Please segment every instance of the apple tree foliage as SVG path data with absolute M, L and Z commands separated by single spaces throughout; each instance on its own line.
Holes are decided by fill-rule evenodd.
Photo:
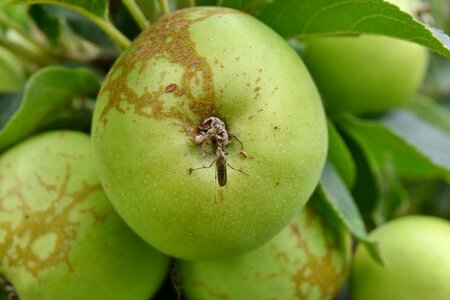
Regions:
M 355 238 L 367 245 L 375 259 L 382 260 L 376 246 L 367 239 L 367 232 L 390 219 L 406 214 L 423 213 L 449 218 L 450 178 L 450 38 L 445 32 L 450 32 L 450 18 L 444 7 L 446 1 L 430 0 L 430 9 L 417 19 L 402 11 L 396 6 L 380 0 L 131 0 L 0 0 L 0 154 L 15 144 L 38 132 L 55 129 L 73 129 L 89 132 L 93 108 L 102 80 L 118 56 L 139 33 L 169 11 L 191 6 L 221 6 L 234 8 L 255 16 L 288 40 L 301 53 L 302 41 L 316 37 L 370 34 L 387 36 L 414 42 L 430 49 L 431 59 L 428 75 L 420 91 L 404 105 L 381 114 L 360 117 L 349 113 L 328 117 L 329 147 L 328 160 L 320 181 L 312 200 L 336 217 L 352 232 Z

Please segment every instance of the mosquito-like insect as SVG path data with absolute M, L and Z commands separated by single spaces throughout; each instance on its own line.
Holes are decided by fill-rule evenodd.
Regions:
M 211 168 L 214 163 L 215 163 L 216 167 L 216 174 L 218 182 L 220 186 L 225 186 L 227 182 L 227 166 L 234 170 L 242 173 L 246 175 L 248 175 L 248 174 L 242 171 L 231 166 L 226 160 L 225 152 L 219 147 L 218 147 L 216 151 L 216 158 L 209 166 L 196 168 L 189 168 L 188 172 L 190 174 L 195 171 L 200 169 L 204 169 Z
M 227 165 L 232 169 L 240 172 L 247 175 L 249 175 L 240 170 L 233 168 L 226 160 L 226 153 L 227 155 L 226 147 L 230 142 L 228 133 L 226 129 L 225 124 L 222 120 L 216 117 L 209 117 L 203 121 L 201 126 L 199 127 L 200 131 L 195 137 L 194 142 L 198 144 L 204 144 L 205 142 L 212 141 L 216 147 L 216 159 L 212 162 L 210 166 L 206 167 L 193 168 L 189 168 L 189 174 L 196 170 L 207 168 L 210 168 L 215 162 L 216 168 L 216 174 L 218 182 L 220 186 L 225 186 L 227 182 Z M 241 145 L 241 153 L 243 148 L 241 141 L 234 136 L 233 136 Z
M 201 126 L 199 127 L 200 131 L 194 139 L 195 143 L 200 144 L 208 140 L 212 140 L 217 146 L 217 147 L 221 147 L 224 151 L 227 144 L 229 144 L 229 138 L 228 133 L 226 129 L 225 124 L 222 120 L 216 117 L 209 117 L 203 121 Z

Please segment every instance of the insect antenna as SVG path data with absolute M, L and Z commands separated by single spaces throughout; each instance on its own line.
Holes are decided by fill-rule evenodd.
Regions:
M 230 136 L 235 139 L 240 143 L 241 147 L 240 151 L 243 151 L 243 143 L 234 135 L 230 134 L 229 136 Z

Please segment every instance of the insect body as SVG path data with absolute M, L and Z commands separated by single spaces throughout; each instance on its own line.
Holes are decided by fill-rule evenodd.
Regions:
M 230 142 L 228 133 L 226 129 L 225 124 L 222 120 L 216 117 L 209 117 L 203 121 L 201 126 L 199 126 L 199 133 L 195 136 L 194 141 L 195 143 L 208 146 L 208 142 L 212 142 L 216 148 L 216 158 L 211 165 L 207 167 L 193 168 L 189 168 L 189 174 L 196 170 L 206 168 L 210 168 L 215 162 L 216 168 L 216 173 L 219 185 L 221 186 L 225 186 L 227 182 L 227 165 L 234 170 L 238 171 L 247 175 L 247 174 L 240 170 L 235 169 L 231 165 L 227 163 L 226 158 L 227 150 L 226 152 L 226 147 Z M 242 149 L 242 143 L 235 137 L 241 144 Z
M 216 159 L 216 169 L 218 182 L 220 186 L 225 186 L 225 185 L 227 181 L 227 164 L 225 156 L 225 154 L 222 149 L 218 146 L 216 153 L 217 158 Z
M 199 127 L 200 131 L 196 136 L 194 140 L 198 145 L 206 141 L 211 140 L 218 146 L 216 147 L 221 147 L 224 152 L 226 147 L 229 143 L 229 138 L 228 133 L 225 127 L 225 123 L 217 117 L 209 117 L 203 121 L 201 126 Z

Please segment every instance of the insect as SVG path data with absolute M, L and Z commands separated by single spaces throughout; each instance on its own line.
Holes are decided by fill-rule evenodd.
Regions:
M 219 147 L 218 147 L 216 151 L 216 158 L 208 167 L 190 168 L 188 170 L 189 174 L 197 170 L 202 169 L 210 168 L 215 162 L 216 166 L 216 174 L 218 182 L 220 186 L 225 186 L 227 182 L 227 166 L 234 170 L 242 173 L 246 175 L 248 175 L 248 174 L 242 171 L 231 166 L 226 160 L 225 152 Z
M 195 143 L 200 144 L 208 140 L 212 140 L 217 146 L 222 148 L 225 152 L 225 148 L 229 143 L 229 138 L 228 133 L 226 129 L 225 124 L 223 121 L 216 117 L 209 117 L 203 121 L 201 126 L 199 127 L 200 131 L 194 138 Z
M 216 174 L 218 182 L 220 186 L 225 186 L 227 182 L 227 165 L 232 169 L 240 172 L 247 175 L 249 175 L 240 170 L 233 168 L 226 160 L 226 153 L 227 155 L 226 146 L 230 143 L 229 139 L 229 135 L 226 129 L 225 124 L 222 120 L 216 117 L 210 117 L 205 119 L 199 127 L 199 133 L 194 137 L 194 142 L 198 144 L 206 145 L 206 142 L 212 142 L 216 147 L 216 159 L 207 167 L 191 168 L 187 169 L 190 175 L 192 172 L 200 169 L 209 168 L 215 163 L 216 167 Z M 234 136 L 233 136 L 241 145 L 241 153 L 243 147 L 241 141 Z

